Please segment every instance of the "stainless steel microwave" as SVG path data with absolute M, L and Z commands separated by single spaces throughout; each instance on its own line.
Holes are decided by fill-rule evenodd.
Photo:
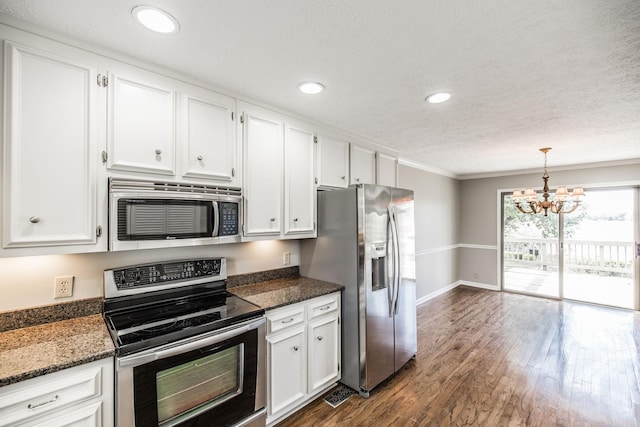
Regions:
M 242 217 L 241 190 L 236 188 L 222 187 L 174 182 L 162 182 L 109 178 L 109 250 L 114 251 L 240 242 L 240 221 Z

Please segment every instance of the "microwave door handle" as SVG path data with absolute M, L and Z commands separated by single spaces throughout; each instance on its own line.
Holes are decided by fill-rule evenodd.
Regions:
M 212 201 L 213 209 L 213 228 L 212 235 L 213 237 L 217 237 L 219 232 L 219 222 L 220 224 L 219 209 L 218 202 L 216 201 Z

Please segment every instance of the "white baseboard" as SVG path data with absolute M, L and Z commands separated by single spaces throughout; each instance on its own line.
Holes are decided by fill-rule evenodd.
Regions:
M 465 281 L 458 281 L 454 283 L 439 289 L 424 296 L 417 299 L 415 304 L 418 306 L 430 300 L 451 290 L 461 285 L 479 288 L 488 290 L 497 291 L 501 289 L 496 285 L 491 285 L 477 282 Z
M 458 286 L 460 283 L 459 281 L 439 289 L 424 296 L 416 300 L 416 304 L 417 306 L 422 304 L 432 299 L 453 289 Z
M 458 281 L 456 285 L 456 286 L 460 285 L 464 285 L 468 286 L 473 287 L 490 290 L 495 291 L 499 291 L 500 289 L 498 285 L 492 285 L 483 283 L 468 281 Z

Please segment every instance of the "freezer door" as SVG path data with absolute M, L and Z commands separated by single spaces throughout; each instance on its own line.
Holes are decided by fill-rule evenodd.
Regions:
M 370 390 L 395 372 L 394 350 L 394 316 L 392 303 L 394 290 L 392 276 L 394 268 L 391 264 L 391 255 L 390 224 L 388 210 L 391 199 L 391 189 L 387 187 L 368 185 L 358 186 L 358 210 L 359 278 L 360 301 L 364 301 L 364 311 L 361 306 L 360 333 L 361 364 L 360 381 L 361 390 Z
M 416 295 L 415 256 L 414 209 L 413 191 L 399 189 L 392 189 L 392 200 L 389 207 L 392 225 L 395 225 L 398 252 L 397 257 L 399 276 L 394 304 L 395 324 L 395 372 L 403 366 L 417 353 Z

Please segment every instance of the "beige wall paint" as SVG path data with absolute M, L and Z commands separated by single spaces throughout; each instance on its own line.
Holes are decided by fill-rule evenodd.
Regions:
M 417 297 L 419 300 L 450 286 L 458 280 L 457 250 L 459 223 L 459 181 L 433 173 L 406 165 L 400 164 L 398 174 L 398 187 L 414 190 L 415 208 Z
M 103 296 L 103 270 L 112 268 L 145 263 L 203 257 L 226 257 L 228 262 L 228 274 L 233 275 L 282 268 L 282 252 L 291 252 L 291 265 L 299 265 L 300 243 L 296 241 L 266 241 L 210 246 L 103 253 L 0 258 L 0 311 L 7 311 L 57 303 L 78 299 L 83 299 Z M 75 275 L 73 298 L 53 299 L 54 277 L 64 275 Z
M 459 281 L 472 281 L 491 286 L 498 286 L 499 272 L 498 260 L 499 230 L 498 218 L 499 208 L 498 191 L 529 187 L 542 188 L 542 171 L 537 173 L 489 178 L 464 180 L 460 182 L 460 244 L 463 250 L 460 258 Z M 566 185 L 571 188 L 578 185 L 584 186 L 587 192 L 589 187 L 634 185 L 640 185 L 640 163 L 596 168 L 598 167 L 559 171 L 549 170 L 549 185 L 553 189 L 560 185 Z M 474 279 L 474 273 L 478 273 L 478 279 Z

